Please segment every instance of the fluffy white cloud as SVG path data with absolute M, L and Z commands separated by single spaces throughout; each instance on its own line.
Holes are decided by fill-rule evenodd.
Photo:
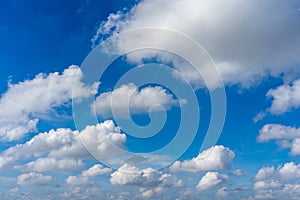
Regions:
M 266 181 L 261 181 L 255 182 L 255 183 L 253 187 L 253 189 L 257 191 L 262 190 L 273 190 L 278 189 L 283 186 L 282 185 L 278 180 L 264 180 Z
M 272 114 L 282 114 L 286 112 L 290 111 L 294 108 L 299 108 L 300 106 L 300 80 L 296 80 L 291 84 L 285 84 L 275 89 L 272 89 L 268 91 L 266 96 L 273 99 L 272 104 L 269 110 Z
M 299 182 L 300 172 L 300 164 L 296 165 L 295 163 L 291 162 L 290 163 L 286 163 L 282 166 L 278 166 L 275 170 L 275 166 L 269 167 L 265 167 L 261 168 L 255 176 L 255 182 L 253 188 L 255 191 L 255 199 L 286 199 L 287 197 L 290 199 L 298 199 L 300 194 L 299 190 L 300 186 Z
M 232 175 L 231 176 L 241 177 L 242 176 L 247 176 L 247 173 L 239 169 L 236 170 L 228 174 Z
M 172 175 L 168 174 L 164 174 L 160 171 L 151 168 L 141 169 L 138 168 L 134 166 L 127 164 L 122 165 L 118 170 L 111 174 L 111 176 L 110 181 L 112 185 L 131 185 L 149 187 L 159 186 L 166 187 L 178 187 L 182 185 L 182 181 L 175 178 Z
M 94 104 L 96 111 L 96 113 L 105 118 L 112 117 L 112 108 L 115 113 L 118 113 L 118 116 L 125 117 L 129 117 L 131 116 L 126 114 L 134 113 L 132 114 L 140 113 L 146 113 L 150 111 L 159 111 L 157 110 L 151 110 L 151 107 L 155 105 L 161 105 L 164 109 L 168 110 L 174 105 L 178 104 L 171 94 L 169 94 L 166 90 L 161 87 L 157 86 L 153 87 L 145 87 L 140 90 L 133 84 L 126 84 L 128 85 L 123 85 L 115 89 L 111 92 L 106 92 L 99 95 L 96 100 Z
M 17 184 L 20 185 L 33 185 L 42 186 L 47 184 L 53 180 L 51 176 L 46 176 L 42 174 L 38 173 L 31 172 L 33 173 L 23 174 L 19 175 L 17 178 Z
M 126 135 L 121 133 L 121 131 L 120 127 L 116 127 L 113 121 L 112 120 L 108 120 L 93 126 L 88 126 L 83 130 L 82 130 L 80 134 L 80 138 L 89 149 L 91 153 L 99 159 L 112 159 L 116 157 L 120 154 L 122 154 L 122 150 L 126 149 L 125 145 L 126 141 Z
M 276 170 L 274 167 L 275 166 L 269 167 L 265 167 L 261 168 L 255 176 L 255 180 L 258 181 L 269 179 L 276 179 L 282 181 L 290 180 L 292 179 L 296 179 L 300 177 L 300 164 L 297 165 L 293 162 L 289 162 L 291 163 L 286 163 L 282 166 L 278 166 Z
M 67 199 L 106 199 L 103 195 L 104 191 L 97 187 L 90 187 L 86 188 L 78 187 L 74 187 L 67 191 L 62 194 L 60 198 Z
M 9 88 L 7 92 L 2 95 L 0 101 L 0 140 L 15 140 L 20 138 L 28 132 L 37 131 L 37 126 L 38 120 L 37 116 L 41 117 L 43 115 L 53 112 L 58 107 L 69 104 L 72 98 L 75 100 L 79 100 L 95 94 L 97 93 L 99 83 L 96 83 L 90 86 L 86 86 L 81 81 L 78 85 L 77 92 L 73 92 L 74 84 L 76 80 L 81 80 L 83 76 L 82 72 L 78 66 L 71 66 L 66 69 L 60 75 L 58 72 L 47 74 L 38 74 L 34 79 L 14 84 L 9 84 Z
M 82 172 L 82 176 L 91 177 L 92 177 L 104 174 L 110 173 L 112 170 L 111 168 L 107 168 L 100 164 L 95 164 L 95 165 L 89 168 L 89 169 Z
M 0 159 L 0 169 L 5 166 L 10 162 L 15 159 L 12 157 L 1 156 Z
M 296 7 L 300 4 L 295 0 L 290 1 L 278 0 L 266 0 L 262 2 L 259 0 L 248 0 L 241 2 L 234 0 L 227 1 L 191 0 L 182 1 L 180 0 L 174 0 L 171 5 L 167 0 L 145 0 L 140 2 L 129 11 L 119 12 L 115 14 L 111 14 L 106 22 L 102 23 L 99 29 L 93 39 L 93 43 L 103 34 L 115 35 L 120 32 L 141 27 L 157 27 L 179 31 L 190 36 L 205 47 L 216 63 L 222 75 L 225 82 L 229 84 L 241 83 L 246 86 L 253 84 L 257 84 L 257 80 L 269 75 L 278 77 L 282 74 L 299 75 L 299 67 L 300 59 L 298 55 L 300 51 L 299 42 L 300 29 L 298 25 L 299 17 L 299 12 Z M 170 38 L 161 37 L 161 35 L 150 34 L 143 36 L 139 36 L 116 41 L 117 49 L 127 49 L 126 46 L 148 40 L 158 41 L 162 45 L 168 46 L 177 42 Z M 162 53 L 158 54 L 151 51 L 143 51 L 131 55 L 128 60 L 139 62 L 143 58 L 158 57 L 162 60 L 169 60 L 174 61 L 176 69 L 185 68 L 185 65 L 178 65 L 176 59 L 169 57 Z M 195 82 L 195 73 L 182 73 L 189 79 Z M 180 70 L 179 71 L 185 72 L 188 70 Z M 176 44 L 180 46 L 183 44 Z M 204 77 L 208 79 L 211 77 Z
M 46 158 L 45 158 L 40 158 L 36 160 L 28 163 L 22 166 L 18 166 L 15 168 L 20 169 L 23 171 L 44 172 L 53 172 L 62 171 L 64 172 L 76 170 L 84 167 L 84 165 L 82 161 L 81 160 L 67 159 Z
M 291 150 L 291 154 L 294 155 L 299 155 L 300 153 L 300 128 L 291 127 L 289 126 L 285 126 L 278 124 L 266 124 L 259 132 L 259 136 L 257 137 L 257 141 L 260 142 L 266 142 L 272 140 L 276 140 L 278 144 L 279 144 L 281 148 L 290 148 Z
M 114 185 L 138 185 L 151 186 L 155 186 L 159 184 L 159 178 L 160 178 L 162 174 L 158 171 L 151 168 L 144 169 L 140 169 L 134 166 L 128 165 L 130 164 L 125 164 L 122 166 L 116 171 L 112 174 L 111 175 L 110 182 Z
M 178 161 L 176 161 L 170 166 L 170 170 L 176 172 L 181 171 L 196 172 L 200 172 L 214 170 L 227 170 L 231 168 L 231 165 L 233 160 L 235 156 L 234 152 L 230 150 L 230 149 L 223 146 L 215 146 L 202 152 L 196 157 L 190 160 L 186 160 L 182 162 Z
M 207 190 L 212 189 L 228 181 L 229 180 L 227 176 L 225 175 L 220 174 L 217 172 L 207 172 L 200 180 L 197 186 L 197 189 L 200 190 Z
M 75 159 L 86 158 L 90 158 L 90 155 L 83 145 L 81 139 L 88 143 L 93 150 L 94 154 L 105 157 L 116 156 L 118 152 L 116 150 L 115 145 L 122 149 L 125 149 L 126 135 L 121 133 L 119 127 L 116 127 L 112 120 L 108 120 L 94 126 L 88 126 L 80 132 L 69 129 L 62 128 L 44 133 L 40 133 L 24 144 L 19 144 L 8 149 L 3 152 L 0 157 L 0 162 L 4 164 L 21 159 L 35 157 L 43 157 L 47 156 L 49 158 L 43 158 L 28 164 L 27 166 L 33 167 L 34 166 L 50 169 L 50 165 L 53 166 L 60 163 L 62 168 L 65 162 L 64 159 L 71 158 Z M 74 165 L 80 166 L 81 165 L 79 161 L 74 161 Z M 48 166 L 43 165 L 46 163 L 50 164 Z M 54 158 L 64 158 L 58 160 Z M 72 163 L 68 163 L 67 166 Z
M 19 144 L 15 146 L 11 147 L 3 152 L 3 156 L 13 156 L 15 159 L 21 157 L 29 157 L 33 156 L 35 157 L 39 157 L 46 154 L 49 154 L 49 156 L 60 157 L 85 157 L 89 154 L 85 149 L 80 140 L 80 135 L 79 131 L 73 131 L 67 128 L 60 128 L 56 130 L 51 130 L 47 132 L 38 134 L 24 144 Z
M 141 194 L 142 199 L 143 198 L 152 198 L 154 194 L 153 190 L 147 190 L 145 191 Z
M 225 197 L 229 195 L 230 194 L 229 190 L 225 187 L 223 187 L 219 189 L 216 194 L 217 197 Z
M 106 168 L 102 165 L 100 164 L 96 164 L 86 170 L 82 171 L 82 173 L 76 176 L 71 176 L 67 177 L 66 182 L 67 185 L 77 186 L 81 186 L 92 185 L 94 182 L 92 178 L 100 175 L 109 173 L 113 170 L 110 168 Z
M 94 181 L 89 179 L 88 177 L 80 176 L 69 176 L 66 180 L 66 184 L 69 185 L 76 186 L 80 186 L 91 185 L 95 182 Z

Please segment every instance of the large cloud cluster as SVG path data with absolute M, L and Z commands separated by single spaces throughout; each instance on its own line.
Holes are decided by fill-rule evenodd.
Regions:
M 257 83 L 262 77 L 269 76 L 279 77 L 283 74 L 288 75 L 299 75 L 298 66 L 300 62 L 298 54 L 300 50 L 299 44 L 300 40 L 299 36 L 300 30 L 298 23 L 300 17 L 297 8 L 298 2 L 295 0 L 287 2 L 283 0 L 267 0 L 263 1 L 255 0 L 249 0 L 241 2 L 234 0 L 227 1 L 191 0 L 182 1 L 176 0 L 171 3 L 166 0 L 146 0 L 140 2 L 129 11 L 116 13 L 109 16 L 106 22 L 102 24 L 93 39 L 94 43 L 102 34 L 115 35 L 121 32 L 138 28 L 151 27 L 156 27 L 178 31 L 191 37 L 204 46 L 215 62 L 224 80 L 228 84 L 233 84 L 240 83 L 245 86 L 250 86 Z M 160 52 L 146 51 L 129 55 L 128 59 L 133 62 L 141 62 L 143 58 L 150 58 L 155 57 L 163 61 L 171 61 L 180 72 L 189 80 L 196 84 L 199 79 L 195 79 L 194 73 L 172 56 Z M 116 45 L 119 50 L 125 49 L 130 43 L 151 40 L 158 41 L 166 46 L 176 43 L 172 38 L 161 37 L 161 35 L 150 34 L 144 37 L 140 36 L 126 39 L 126 41 L 116 40 Z M 203 77 L 208 80 L 211 77 Z M 176 44 L 179 46 L 183 44 Z

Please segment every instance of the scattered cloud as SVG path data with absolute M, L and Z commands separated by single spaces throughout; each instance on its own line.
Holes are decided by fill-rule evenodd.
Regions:
M 286 163 L 282 166 L 278 166 L 275 170 L 275 166 L 269 167 L 265 167 L 261 168 L 255 176 L 255 182 L 253 186 L 255 192 L 255 199 L 284 199 L 287 197 L 290 199 L 297 199 L 300 194 L 299 189 L 300 185 L 298 181 L 300 174 L 300 165 L 296 165 L 295 163 L 291 162 L 290 163 Z
M 45 158 L 40 158 L 36 160 L 28 163 L 22 166 L 16 166 L 16 168 L 22 170 L 22 171 L 39 172 L 57 172 L 61 171 L 65 172 L 69 172 L 83 168 L 84 166 L 83 162 L 81 160 L 67 159 L 46 158 Z
M 299 155 L 300 153 L 300 128 L 291 127 L 278 124 L 267 124 L 262 128 L 260 130 L 257 139 L 258 142 L 266 142 L 271 140 L 275 140 L 280 147 L 283 148 L 290 148 L 291 150 L 291 154 L 294 155 Z
M 28 169 L 32 168 L 38 171 L 59 169 L 63 169 L 65 167 L 76 168 L 82 166 L 81 160 L 75 160 L 68 162 L 68 159 L 76 159 L 91 158 L 90 153 L 86 150 L 81 141 L 82 139 L 89 144 L 94 151 L 93 153 L 99 156 L 109 157 L 110 156 L 117 156 L 116 146 L 125 149 L 126 135 L 121 133 L 119 127 L 116 127 L 113 121 L 109 120 L 94 126 L 88 126 L 80 132 L 62 128 L 55 130 L 51 130 L 45 133 L 41 133 L 35 136 L 30 140 L 23 144 L 19 144 L 4 151 L 0 156 L 0 164 L 5 165 L 24 158 L 30 159 L 35 158 L 40 158 L 25 165 Z
M 267 92 L 266 96 L 269 98 L 272 98 L 272 104 L 270 108 L 268 109 L 270 113 L 275 114 L 283 114 L 292 110 L 292 109 L 296 109 L 300 107 L 300 80 L 296 80 L 290 84 L 287 83 L 278 87 L 275 89 L 271 89 Z
M 112 172 L 112 169 L 111 168 L 107 168 L 100 164 L 96 164 L 94 165 L 88 169 L 82 172 L 82 176 L 89 177 L 93 177 Z
M 55 111 L 56 108 L 70 104 L 71 100 L 79 100 L 88 97 L 97 93 L 99 83 L 87 86 L 82 83 L 78 84 L 77 92 L 73 94 L 73 87 L 76 80 L 81 80 L 83 76 L 82 72 L 78 66 L 71 66 L 64 70 L 61 74 L 57 72 L 48 74 L 48 75 L 42 73 L 35 76 L 35 78 L 14 84 L 9 83 L 8 91 L 1 96 L 0 103 L 0 140 L 9 141 L 20 139 L 25 134 L 29 132 L 36 132 L 39 119 L 37 116 L 41 116 Z
M 239 169 L 238 169 L 230 173 L 229 174 L 229 175 L 238 177 L 247 176 L 247 173 Z
M 139 113 L 147 113 L 151 111 L 159 111 L 162 109 L 156 105 L 162 106 L 164 109 L 169 110 L 173 106 L 178 104 L 177 100 L 174 99 L 172 94 L 169 94 L 166 90 L 159 86 L 152 87 L 148 86 L 139 90 L 136 85 L 132 84 L 127 84 L 119 87 L 110 92 L 101 93 L 96 99 L 94 104 L 96 111 L 96 113 L 104 118 L 108 118 L 113 116 L 112 110 L 116 113 L 121 117 L 126 118 L 130 117 L 130 113 L 136 114 Z M 156 104 L 155 109 L 150 109 L 154 107 Z
M 131 185 L 147 187 L 153 187 L 157 186 L 170 187 L 170 186 L 177 187 L 181 186 L 182 182 L 181 180 L 174 179 L 173 175 L 168 174 L 164 174 L 160 171 L 151 168 L 141 169 L 138 168 L 134 166 L 127 164 L 122 165 L 118 170 L 111 174 L 111 176 L 110 181 L 112 185 Z
M 295 76 L 299 75 L 298 65 L 300 61 L 297 53 L 300 52 L 299 41 L 300 28 L 297 26 L 299 17 L 296 5 L 296 1 L 287 2 L 282 0 L 267 0 L 263 2 L 256 0 L 249 0 L 241 2 L 232 0 L 224 2 L 220 1 L 174 0 L 171 5 L 167 0 L 163 1 L 159 0 L 146 0 L 140 2 L 129 11 L 123 12 L 118 12 L 109 16 L 106 22 L 102 24 L 93 39 L 94 43 L 100 36 L 107 35 L 114 36 L 121 32 L 137 28 L 152 27 L 174 30 L 181 32 L 191 37 L 204 46 L 216 63 L 225 83 L 230 84 L 240 84 L 246 87 L 253 85 L 257 85 L 262 78 L 268 76 L 279 77 L 283 74 L 287 76 Z M 161 37 L 161 35 L 150 34 L 144 36 L 140 35 L 136 37 L 129 37 L 125 40 L 118 40 L 115 42 L 116 48 L 120 50 L 125 49 L 134 42 L 139 43 L 148 40 L 159 41 L 160 44 L 168 46 L 177 42 L 171 38 Z M 172 57 L 160 52 L 145 51 L 130 55 L 128 59 L 133 62 L 139 62 L 144 58 L 151 58 L 156 57 L 161 60 L 174 61 L 175 68 L 180 69 L 186 69 L 186 65 L 176 65 L 176 58 Z M 183 74 L 187 79 L 196 82 L 193 73 Z M 207 73 L 206 79 L 213 78 Z
M 50 176 L 46 176 L 42 174 L 38 173 L 31 172 L 33 173 L 23 174 L 19 175 L 17 178 L 17 184 L 20 185 L 30 185 L 43 186 L 51 182 L 54 179 Z
M 66 180 L 66 184 L 68 185 L 77 186 L 82 186 L 91 185 L 95 182 L 87 177 L 81 176 L 69 176 Z
M 68 185 L 77 186 L 81 186 L 92 185 L 94 182 L 92 178 L 100 175 L 107 174 L 112 172 L 112 170 L 111 168 L 107 168 L 100 164 L 96 164 L 86 170 L 82 171 L 82 173 L 76 176 L 69 176 L 66 180 L 66 184 Z
M 207 172 L 200 180 L 197 186 L 197 189 L 200 190 L 209 190 L 214 188 L 228 181 L 230 179 L 225 175 L 223 175 L 217 172 Z
M 97 187 L 91 187 L 85 188 L 79 187 L 75 187 L 68 190 L 61 195 L 62 198 L 67 199 L 105 199 L 104 195 L 103 194 L 103 190 Z
M 182 171 L 193 172 L 200 172 L 214 170 L 228 170 L 231 168 L 232 162 L 235 156 L 235 153 L 228 148 L 227 148 L 223 146 L 214 146 L 209 149 L 202 152 L 196 157 L 190 160 L 186 160 L 182 162 L 178 161 L 176 161 L 170 166 L 170 170 L 174 172 Z

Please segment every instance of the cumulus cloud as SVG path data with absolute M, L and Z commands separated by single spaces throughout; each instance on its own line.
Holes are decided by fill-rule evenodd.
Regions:
M 66 183 L 67 185 L 78 186 L 82 186 L 91 185 L 95 182 L 94 181 L 89 179 L 88 177 L 80 176 L 69 176 L 68 178 L 67 176 Z
M 290 199 L 297 199 L 300 194 L 299 189 L 300 185 L 298 181 L 300 174 L 300 165 L 295 164 L 294 162 L 290 162 L 276 168 L 276 170 L 274 166 L 261 168 L 254 177 L 255 181 L 253 188 L 256 192 L 255 195 L 256 199 L 275 199 L 280 198 L 285 199 L 287 196 Z
M 300 164 L 297 165 L 293 162 L 289 162 L 291 163 L 286 163 L 282 166 L 278 166 L 276 170 L 274 166 L 270 167 L 264 167 L 259 170 L 255 176 L 255 180 L 258 181 L 270 179 L 273 179 L 283 181 L 287 181 L 292 179 L 296 179 L 300 177 Z
M 215 146 L 208 149 L 206 150 L 201 153 L 196 157 L 190 160 L 186 160 L 182 162 L 178 161 L 176 161 L 170 166 L 170 170 L 174 172 L 182 171 L 193 172 L 200 172 L 214 170 L 229 170 L 231 167 L 232 162 L 235 156 L 234 152 L 230 150 L 230 149 L 223 146 Z
M 283 74 L 293 75 L 295 76 L 299 75 L 298 65 L 300 61 L 298 54 L 300 52 L 299 41 L 300 28 L 298 27 L 299 15 L 297 8 L 300 4 L 295 0 L 290 1 L 278 0 L 266 0 L 262 2 L 258 0 L 249 0 L 241 2 L 233 0 L 228 1 L 188 0 L 184 1 L 176 0 L 171 4 L 166 0 L 145 0 L 140 2 L 129 11 L 122 12 L 118 12 L 109 16 L 107 21 L 102 24 L 93 39 L 94 44 L 100 36 L 106 35 L 116 35 L 121 32 L 137 28 L 146 27 L 156 27 L 178 31 L 190 36 L 205 47 L 216 63 L 225 83 L 230 84 L 240 83 L 245 86 L 249 86 L 256 83 L 263 77 L 268 76 L 279 77 Z M 171 38 L 160 37 L 162 35 L 149 34 L 149 35 L 126 38 L 126 41 L 117 39 L 116 43 L 117 49 L 127 49 L 127 46 L 135 42 L 137 43 L 149 40 L 157 41 L 166 47 L 177 43 Z M 128 59 L 132 61 L 140 62 L 144 58 L 148 58 L 157 57 L 161 60 L 175 61 L 175 68 L 180 69 L 185 68 L 185 65 L 176 65 L 176 58 L 166 56 L 166 54 L 148 51 L 134 53 Z M 193 73 L 182 74 L 188 79 L 195 82 Z M 180 46 L 183 44 L 176 44 Z
M 247 173 L 239 169 L 238 169 L 230 173 L 229 174 L 229 175 L 238 177 L 247 176 Z
M 60 198 L 67 199 L 105 199 L 104 192 L 100 188 L 96 187 L 90 187 L 86 188 L 80 187 L 76 187 L 72 188 L 63 193 Z
M 75 100 L 79 100 L 88 97 L 97 93 L 99 82 L 89 86 L 84 84 L 81 81 L 78 85 L 77 92 L 73 92 L 73 87 L 76 80 L 81 80 L 83 76 L 82 72 L 78 66 L 71 66 L 64 70 L 61 74 L 57 72 L 48 74 L 38 74 L 35 78 L 14 84 L 9 84 L 9 88 L 7 92 L 2 95 L 0 101 L 0 140 L 8 140 L 8 141 L 20 139 L 25 134 L 29 132 L 37 131 L 37 124 L 39 120 L 37 116 L 41 116 L 52 112 L 58 107 L 69 104 L 72 98 Z
M 82 171 L 82 173 L 76 176 L 71 176 L 67 177 L 66 182 L 67 185 L 77 186 L 81 186 L 92 185 L 94 182 L 95 181 L 91 178 L 101 175 L 106 174 L 111 172 L 112 170 L 111 168 L 107 168 L 100 164 L 96 164 L 86 170 Z
M 219 189 L 216 194 L 217 197 L 225 197 L 229 195 L 230 194 L 229 190 L 225 187 L 223 187 Z
M 118 116 L 125 117 L 130 117 L 129 113 L 129 112 L 134 114 L 139 113 L 145 113 L 149 112 L 152 106 L 157 105 L 161 105 L 164 109 L 168 110 L 173 106 L 178 104 L 171 94 L 169 94 L 166 90 L 159 86 L 151 87 L 150 86 L 143 88 L 140 90 L 133 84 L 126 84 L 128 85 L 123 85 L 118 88 L 114 89 L 112 92 L 108 92 L 102 93 L 96 99 L 94 104 L 96 111 L 96 113 L 104 118 L 112 117 L 112 109 L 116 113 L 118 113 Z M 154 109 L 151 111 L 159 111 L 159 109 Z
M 160 171 L 151 168 L 141 169 L 138 168 L 134 166 L 127 164 L 122 165 L 118 170 L 111 174 L 111 176 L 110 181 L 112 185 L 131 185 L 147 187 L 152 187 L 156 186 L 169 187 L 173 186 L 174 187 L 178 187 L 182 185 L 182 181 L 175 178 L 172 175 L 168 174 L 164 174 Z
M 217 172 L 207 172 L 200 180 L 197 186 L 197 189 L 200 190 L 207 190 L 212 189 L 228 181 L 229 180 L 227 176 L 225 175 L 223 175 Z
M 88 169 L 82 172 L 82 176 L 89 177 L 93 177 L 98 176 L 104 174 L 110 173 L 112 170 L 111 168 L 107 168 L 100 164 L 96 164 L 94 165 Z
M 19 144 L 8 149 L 3 152 L 0 157 L 1 163 L 6 164 L 17 160 L 26 158 L 30 159 L 35 158 L 40 158 L 37 160 L 27 164 L 28 167 L 36 167 L 46 169 L 52 168 L 51 166 L 61 167 L 62 168 L 67 166 L 71 167 L 72 162 L 68 163 L 65 159 L 74 159 L 91 158 L 90 153 L 86 150 L 81 141 L 82 138 L 94 150 L 94 154 L 105 157 L 114 156 L 118 155 L 115 145 L 124 150 L 126 139 L 126 135 L 121 133 L 120 128 L 115 126 L 114 121 L 108 120 L 94 126 L 88 126 L 80 132 L 69 129 L 62 128 L 55 130 L 51 130 L 45 133 L 41 133 L 35 136 L 30 140 L 23 144 Z M 73 167 L 77 166 L 78 167 L 82 165 L 81 161 L 73 161 Z M 44 163 L 48 163 L 47 167 Z M 64 158 L 62 159 L 55 159 L 57 158 Z M 47 157 L 45 158 L 41 158 L 39 157 Z
M 23 174 L 19 175 L 17 178 L 17 184 L 20 185 L 32 185 L 41 186 L 45 185 L 49 183 L 53 180 L 51 176 L 46 176 L 42 174 L 38 173 L 37 173 L 31 172 L 33 173 Z
M 76 170 L 83 168 L 84 166 L 83 162 L 81 160 L 69 159 L 65 159 L 47 158 L 40 158 L 36 160 L 28 163 L 22 166 L 18 166 L 15 168 L 20 169 L 23 171 L 44 172 L 53 172 L 62 171 L 64 172 Z
M 291 154 L 294 155 L 299 155 L 300 153 L 300 128 L 291 127 L 278 124 L 265 124 L 264 127 L 260 129 L 257 139 L 258 142 L 266 142 L 272 140 L 278 141 L 277 142 L 277 144 L 282 148 L 290 148 L 291 150 Z
M 271 107 L 269 109 L 270 113 L 275 114 L 284 114 L 284 113 L 300 107 L 300 80 L 296 80 L 291 84 L 285 84 L 280 86 L 275 89 L 272 89 L 267 92 L 266 96 L 273 99 Z

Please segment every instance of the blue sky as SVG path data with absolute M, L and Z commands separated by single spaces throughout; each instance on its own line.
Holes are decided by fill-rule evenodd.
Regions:
M 218 1 L 176 0 L 171 2 L 166 0 L 122 1 L 83 0 L 73 1 L 42 1 L 6 0 L 0 2 L 0 170 L 0 199 L 84 199 L 277 199 L 297 199 L 300 194 L 298 190 L 300 183 L 300 61 L 299 57 L 300 47 L 300 5 L 298 1 L 271 0 L 238 2 L 234 0 L 226 2 Z M 212 144 L 201 150 L 207 135 L 212 137 Z M 216 124 L 221 123 L 224 114 L 224 126 L 214 130 Z M 104 63 L 111 58 L 115 58 L 108 66 Z M 213 118 L 212 109 L 216 109 L 217 118 Z M 210 122 L 213 129 L 212 134 L 208 132 Z M 218 94 L 216 102 L 211 98 Z

